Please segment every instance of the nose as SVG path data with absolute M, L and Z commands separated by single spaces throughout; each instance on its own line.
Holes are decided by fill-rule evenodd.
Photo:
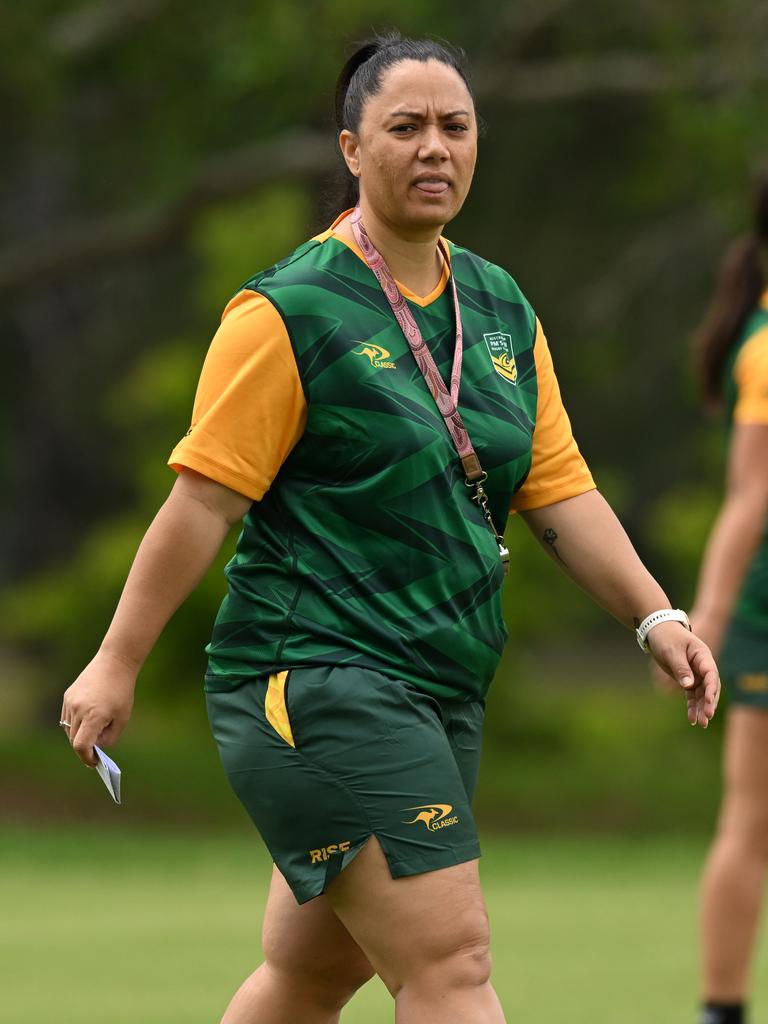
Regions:
M 429 124 L 424 126 L 418 156 L 420 160 L 424 161 L 433 160 L 446 160 L 450 158 L 450 152 L 448 148 L 443 134 L 439 125 L 433 124 Z

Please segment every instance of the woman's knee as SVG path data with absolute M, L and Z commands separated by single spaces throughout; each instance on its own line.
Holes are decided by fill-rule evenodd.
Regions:
M 441 966 L 443 971 L 447 976 L 447 982 L 455 987 L 468 988 L 482 986 L 489 981 L 491 973 L 491 959 L 489 943 L 487 937 L 478 937 L 459 946 L 447 957 Z
M 364 953 L 346 930 L 323 897 L 300 906 L 280 872 L 274 869 L 262 934 L 262 942 L 267 970 L 274 983 L 292 986 L 294 991 L 302 992 L 311 1003 L 340 1008 L 364 984 L 371 978 L 374 972 Z
M 407 969 L 399 980 L 399 988 L 407 985 L 442 992 L 452 989 L 465 989 L 483 986 L 489 981 L 491 972 L 490 939 L 486 911 L 482 908 L 471 915 L 464 915 L 464 919 L 455 928 L 436 935 L 410 958 Z
M 273 976 L 281 978 L 295 990 L 299 990 L 316 1002 L 335 1007 L 341 1007 L 354 995 L 356 991 L 371 979 L 375 973 L 362 951 L 351 951 L 347 948 L 342 950 L 331 947 L 319 948 L 310 955 L 298 957 L 275 943 L 267 943 L 264 950 L 266 963 Z
M 741 857 L 747 856 L 760 859 L 768 865 L 768 817 L 760 814 L 730 822 L 730 827 L 725 829 L 723 833 L 725 840 L 739 850 Z
M 726 795 L 718 827 L 718 835 L 721 841 L 768 861 L 768 806 L 764 793 L 751 792 L 742 790 L 736 792 L 732 790 Z

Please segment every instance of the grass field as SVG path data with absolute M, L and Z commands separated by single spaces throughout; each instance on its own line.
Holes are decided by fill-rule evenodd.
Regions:
M 0 1020 L 5 1024 L 82 1024 L 88 1020 L 106 1024 L 215 1024 L 232 991 L 259 960 L 259 924 L 270 863 L 251 834 L 206 837 L 111 831 L 15 828 L 0 836 L 0 992 Z M 482 875 L 492 920 L 495 982 L 510 1022 L 535 1021 L 544 1024 L 684 1024 L 693 1020 L 695 985 L 694 893 L 703 847 L 701 840 L 486 839 Z M 343 1024 L 381 1024 L 392 1019 L 391 1004 L 377 981 L 361 991 L 342 1016 Z M 758 985 L 756 1008 L 768 1007 L 768 983 Z

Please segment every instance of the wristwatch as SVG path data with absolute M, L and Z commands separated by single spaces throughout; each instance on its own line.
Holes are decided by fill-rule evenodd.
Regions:
M 691 630 L 691 625 L 688 617 L 686 613 L 680 609 L 675 609 L 667 608 L 652 613 L 643 620 L 635 630 L 638 644 L 644 652 L 648 653 L 650 650 L 647 640 L 648 634 L 653 627 L 665 621 L 679 621 L 686 629 Z

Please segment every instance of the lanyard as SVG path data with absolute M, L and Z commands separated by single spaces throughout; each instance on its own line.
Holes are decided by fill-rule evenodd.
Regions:
M 492 520 L 487 493 L 483 487 L 488 475 L 482 468 L 458 409 L 458 404 L 463 354 L 463 335 L 457 289 L 453 272 L 450 277 L 454 304 L 456 333 L 454 355 L 449 390 L 446 386 L 409 307 L 384 259 L 372 242 L 363 225 L 361 210 L 359 204 L 351 215 L 351 225 L 354 236 L 367 264 L 375 275 L 387 299 L 431 394 L 444 420 L 462 465 L 466 485 L 474 489 L 472 499 L 479 507 L 486 523 L 496 539 L 505 574 L 509 566 L 509 553 Z M 438 244 L 443 258 L 449 266 L 448 257 L 441 239 Z

